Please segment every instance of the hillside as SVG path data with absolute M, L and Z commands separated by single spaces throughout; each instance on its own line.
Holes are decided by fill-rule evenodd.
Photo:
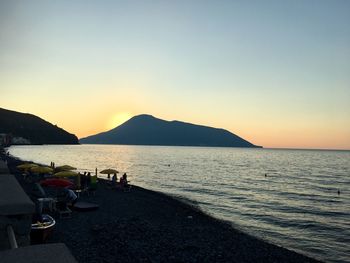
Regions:
M 258 147 L 234 134 L 224 129 L 220 129 L 177 121 L 167 121 L 156 118 L 150 115 L 139 115 L 132 118 L 121 125 L 109 131 L 79 139 L 81 143 L 90 144 L 116 144 L 139 145 L 157 145 L 180 146 L 204 146 L 227 147 Z
M 73 134 L 71 134 L 60 128 L 34 115 L 26 113 L 22 113 L 1 108 L 0 109 L 0 134 L 6 135 L 5 134 L 9 135 L 12 139 L 12 144 L 16 144 L 15 139 L 18 144 L 24 143 L 35 144 L 78 144 L 78 138 Z

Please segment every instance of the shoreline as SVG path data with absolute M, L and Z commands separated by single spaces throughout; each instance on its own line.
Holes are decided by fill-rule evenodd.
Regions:
M 134 185 L 129 193 L 108 188 L 105 180 L 99 178 L 98 188 L 95 196 L 82 195 L 79 200 L 98 204 L 100 208 L 96 211 L 84 212 L 73 211 L 71 218 L 63 219 L 56 218 L 57 223 L 53 234 L 48 242 L 64 242 L 79 262 L 322 262 L 315 259 L 267 242 L 236 229 L 229 223 L 215 218 L 207 214 L 194 205 L 172 196 L 140 187 Z M 15 166 L 24 161 L 11 156 L 1 156 L 8 158 L 9 170 L 21 181 L 21 179 Z M 26 186 L 23 180 L 20 183 L 25 190 Z

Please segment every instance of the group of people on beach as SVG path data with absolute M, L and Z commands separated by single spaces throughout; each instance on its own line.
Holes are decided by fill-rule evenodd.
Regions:
M 89 172 L 84 172 L 82 175 L 79 171 L 80 179 L 81 189 L 89 189 L 91 185 L 91 173 Z
M 117 175 L 115 172 L 112 177 L 112 186 L 114 187 L 129 188 L 129 181 L 127 179 L 127 174 L 125 173 L 120 177 L 119 182 L 118 184 L 117 179 Z

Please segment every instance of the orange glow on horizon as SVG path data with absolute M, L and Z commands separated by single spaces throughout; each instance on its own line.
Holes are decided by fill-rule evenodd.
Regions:
M 43 105 L 21 103 L 19 106 L 7 105 L 4 108 L 21 112 L 27 112 L 35 115 L 67 131 L 76 135 L 78 139 L 110 130 L 118 126 L 132 117 L 139 114 L 150 114 L 158 118 L 170 121 L 176 120 L 218 128 L 223 128 L 256 145 L 262 146 L 265 148 L 287 148 L 310 149 L 331 149 L 350 150 L 350 126 L 342 124 L 341 120 L 333 120 L 331 126 L 321 119 L 310 124 L 307 119 L 300 119 L 292 121 L 281 121 L 276 118 L 267 120 L 260 118 L 242 118 L 238 116 L 231 117 L 228 115 L 224 118 L 218 115 L 203 114 L 197 115 L 180 111 L 176 113 L 170 110 L 167 112 L 157 113 L 157 108 L 148 107 L 139 103 L 135 103 L 122 101 L 116 106 L 120 109 L 119 111 L 107 106 L 106 100 L 97 101 L 92 107 L 85 106 L 83 111 L 81 105 L 70 107 L 67 103 L 65 108 L 45 105 L 50 111 L 42 111 Z

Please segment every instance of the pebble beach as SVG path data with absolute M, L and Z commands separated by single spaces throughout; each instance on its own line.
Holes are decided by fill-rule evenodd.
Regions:
M 152 191 L 133 185 L 131 189 L 127 192 L 110 187 L 107 181 L 100 179 L 97 190 L 94 195 L 81 194 L 79 200 L 99 205 L 98 210 L 82 212 L 73 210 L 70 218 L 61 218 L 55 217 L 56 223 L 54 230 L 47 242 L 51 243 L 64 242 L 78 262 L 321 262 L 309 257 L 259 239 L 238 230 L 225 221 L 218 220 L 203 212 L 192 202 L 180 199 L 158 192 Z M 10 171 L 16 176 L 26 192 L 31 186 L 23 180 L 20 173 L 15 167 L 23 161 L 7 156 Z

